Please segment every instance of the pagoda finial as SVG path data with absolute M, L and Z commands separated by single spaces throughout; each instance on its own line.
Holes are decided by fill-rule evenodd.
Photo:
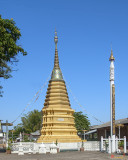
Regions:
M 55 30 L 55 35 L 54 39 L 55 45 L 55 49 L 57 49 L 58 38 L 56 28 Z
M 111 47 L 111 54 L 109 60 L 110 61 L 114 61 L 115 59 L 113 55 L 113 52 Z
M 55 28 L 55 35 L 54 39 L 55 45 L 55 55 L 54 64 L 54 68 L 60 68 L 59 65 L 59 61 L 58 54 L 57 45 L 58 41 L 57 32 Z
M 57 47 L 58 39 L 57 33 L 55 28 L 55 35 L 54 39 L 55 45 L 55 55 L 54 62 L 54 66 L 51 77 L 51 80 L 63 80 L 63 78 L 61 70 L 59 66 L 59 62 L 58 53 Z

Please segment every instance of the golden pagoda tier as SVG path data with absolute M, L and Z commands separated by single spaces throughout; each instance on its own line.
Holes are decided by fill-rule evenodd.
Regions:
M 55 54 L 54 67 L 52 72 L 51 79 L 48 86 L 47 93 L 43 109 L 42 108 L 43 116 L 43 122 L 41 131 L 41 135 L 37 141 L 37 143 L 41 143 L 42 142 L 46 143 L 57 142 L 68 142 L 66 143 L 75 142 L 81 142 L 81 140 L 77 134 L 77 131 L 75 127 L 74 118 L 73 113 L 74 115 L 74 110 L 72 109 L 71 108 L 67 91 L 66 87 L 65 82 L 63 79 L 62 73 L 60 68 L 59 65 L 58 53 L 57 49 L 57 45 L 58 39 L 56 31 L 55 33 L 55 37 L 54 39 L 56 47 L 55 48 Z

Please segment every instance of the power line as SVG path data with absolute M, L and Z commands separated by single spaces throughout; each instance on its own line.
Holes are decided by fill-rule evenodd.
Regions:
M 51 75 L 51 72 L 45 83 L 44 83 L 44 85 L 41 87 L 41 89 L 38 90 L 37 92 L 23 110 L 15 120 L 11 122 L 14 123 L 17 121 L 17 119 L 19 119 L 28 107 L 28 106 L 30 106 L 33 101 L 35 99 L 35 100 L 33 104 L 38 100 L 39 97 L 47 83 L 48 82 Z M 36 98 L 36 99 L 35 98 Z
M 105 123 L 103 122 L 91 114 L 86 110 L 84 108 L 79 102 L 75 95 L 74 95 L 72 91 L 67 83 L 66 79 L 65 78 L 63 74 L 64 79 L 69 90 L 75 102 L 87 113 L 97 121 L 101 123 Z

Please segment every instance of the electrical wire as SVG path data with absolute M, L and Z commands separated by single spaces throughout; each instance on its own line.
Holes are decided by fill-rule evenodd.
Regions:
M 91 114 L 86 110 L 85 109 L 79 102 L 75 95 L 74 95 L 67 82 L 63 74 L 63 77 L 68 88 L 74 100 L 83 110 L 84 111 L 87 113 L 89 114 L 87 115 L 89 115 L 97 121 L 103 124 L 105 122 L 103 122 L 97 118 L 93 115 Z
M 45 83 L 44 83 L 44 85 L 41 87 L 41 89 L 38 90 L 37 92 L 23 110 L 15 120 L 11 122 L 14 124 L 22 115 L 28 107 L 28 106 L 30 106 L 31 104 L 34 101 L 34 103 L 33 104 L 38 100 L 39 96 L 42 92 L 47 83 L 48 82 L 51 75 L 51 72 Z M 34 99 L 35 99 L 35 102 Z M 35 99 L 36 98 L 36 99 Z

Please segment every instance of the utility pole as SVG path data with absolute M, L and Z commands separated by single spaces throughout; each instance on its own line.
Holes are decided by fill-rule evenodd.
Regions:
M 12 131 L 12 144 L 13 142 L 13 129 Z
M 0 120 L 0 133 L 2 133 L 2 126 L 1 121 L 3 120 Z
M 119 142 L 120 140 L 120 131 L 121 127 L 124 127 L 124 125 L 119 123 L 121 122 L 120 121 L 118 122 L 119 124 L 118 124 L 115 126 L 119 127 L 119 134 L 118 132 L 119 136 Z
M 23 131 L 23 143 L 24 141 L 24 129 Z
M 6 120 L 6 147 L 8 147 L 8 120 Z

